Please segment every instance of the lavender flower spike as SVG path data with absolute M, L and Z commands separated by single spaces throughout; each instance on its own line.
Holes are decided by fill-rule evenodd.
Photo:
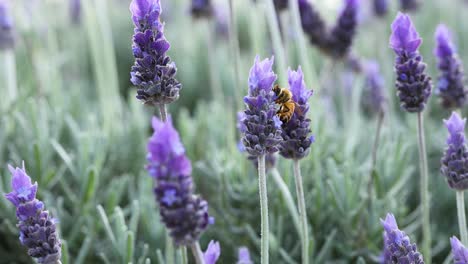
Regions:
M 374 0 L 373 3 L 373 7 L 375 15 L 382 17 L 386 15 L 388 11 L 388 0 Z
M 23 168 L 14 168 L 9 165 L 9 169 L 13 176 L 11 184 L 12 188 L 11 192 L 4 196 L 17 208 L 16 215 L 19 222 L 17 225 L 20 231 L 20 243 L 28 248 L 28 253 L 31 257 L 36 258 L 37 262 L 43 264 L 59 264 L 61 256 L 61 243 L 56 228 L 57 219 L 51 217 L 48 211 L 44 207 L 44 203 L 36 199 L 37 187 L 37 183 L 32 184 L 31 179 L 26 173 L 23 162 Z
M 454 236 L 450 238 L 450 240 L 452 251 L 454 262 L 452 263 L 457 264 L 468 264 L 468 249 Z
M 409 16 L 399 12 L 391 26 L 392 32 L 390 39 L 390 46 L 396 54 L 395 69 L 397 76 L 396 82 L 397 94 L 400 100 L 401 107 L 409 112 L 422 112 L 431 93 L 431 78 L 423 72 L 427 65 L 422 62 L 422 58 L 418 51 L 418 49 L 422 41 Z
M 0 0 L 0 50 L 11 49 L 14 47 L 15 43 L 14 30 L 12 17 L 10 12 L 11 12 L 9 4 L 6 0 Z
M 366 112 L 371 113 L 375 113 L 377 114 L 385 111 L 386 103 L 386 99 L 384 93 L 384 80 L 379 70 L 379 64 L 375 61 L 371 61 L 366 64 L 366 88 L 363 93 L 363 105 Z
M 193 17 L 198 18 L 208 18 L 212 16 L 213 12 L 213 7 L 211 1 L 212 0 L 192 0 L 191 7 L 191 13 Z
M 331 30 L 329 40 L 330 51 L 331 55 L 337 58 L 341 58 L 348 54 L 348 52 L 352 45 L 353 39 L 356 33 L 358 11 L 359 7 L 359 0 L 345 0 L 345 5 L 340 15 L 339 16 L 335 26 Z
M 283 140 L 280 149 L 280 154 L 284 157 L 290 159 L 301 159 L 309 153 L 311 144 L 314 140 L 314 137 L 309 135 L 311 131 L 310 128 L 310 119 L 306 117 L 309 109 L 309 105 L 308 100 L 313 94 L 312 90 L 307 89 L 305 84 L 301 67 L 299 67 L 297 71 L 288 70 L 288 83 L 293 96 L 293 99 L 296 103 L 296 107 L 293 115 L 290 121 L 282 125 L 283 130 L 282 135 Z
M 321 49 L 326 49 L 328 39 L 328 35 L 326 29 L 325 23 L 321 16 L 311 3 L 307 0 L 298 0 L 299 7 L 301 20 L 301 24 L 304 32 L 309 38 L 311 43 L 315 45 Z
M 436 45 L 434 52 L 438 61 L 438 66 L 440 74 L 438 80 L 437 87 L 437 91 L 441 98 L 442 106 L 446 108 L 462 108 L 466 102 L 468 90 L 466 88 L 464 84 L 464 75 L 462 63 L 456 52 L 449 29 L 445 25 L 441 24 L 437 27 L 435 35 Z
M 147 104 L 168 104 L 178 99 L 181 85 L 175 78 L 177 70 L 175 64 L 166 53 L 170 49 L 170 44 L 165 38 L 163 33 L 164 25 L 160 21 L 161 7 L 160 0 L 132 0 L 130 7 L 135 28 L 134 33 L 132 50 L 135 58 L 135 62 L 131 69 L 131 82 L 138 88 L 136 98 Z
M 245 118 L 242 123 L 245 129 L 242 141 L 248 154 L 252 156 L 257 157 L 278 151 L 279 144 L 282 140 L 281 135 L 281 122 L 276 114 L 277 108 L 275 102 L 275 95 L 272 90 L 273 84 L 276 80 L 276 76 L 272 70 L 273 58 L 260 61 L 257 55 L 253 66 L 250 71 L 249 78 L 249 88 L 248 95 L 243 98 L 247 108 L 244 112 Z
M 204 255 L 205 264 L 216 264 L 216 263 L 220 256 L 221 252 L 221 250 L 219 242 L 211 240 L 210 242 Z
M 466 118 L 462 119 L 458 113 L 452 111 L 452 114 L 448 120 L 443 120 L 449 132 L 449 135 L 446 142 L 447 146 L 444 155 L 441 160 L 441 174 L 446 177 L 446 179 L 450 187 L 457 190 L 464 190 L 468 189 L 468 151 L 466 147 L 466 141 L 464 133 Z
M 214 222 L 214 219 L 208 215 L 208 206 L 207 202 L 198 196 L 193 194 L 193 184 L 191 176 L 191 163 L 185 154 L 185 150 L 179 137 L 178 133 L 172 125 L 170 118 L 165 123 L 154 117 L 152 121 L 154 132 L 147 145 L 148 153 L 147 159 L 148 161 L 147 169 L 149 173 L 155 180 L 156 184 L 154 191 L 160 210 L 161 219 L 168 229 L 176 245 L 181 246 L 186 246 L 191 245 L 197 242 L 200 236 L 207 227 Z
M 424 264 L 422 256 L 418 251 L 416 244 L 412 243 L 407 235 L 402 231 L 398 227 L 394 216 L 389 213 L 383 221 L 381 218 L 381 222 L 384 228 L 384 251 L 382 260 L 382 264 L 406 263 L 417 264 Z
M 244 247 L 242 247 L 238 249 L 238 262 L 235 264 L 253 264 L 252 260 L 250 258 L 250 254 L 248 248 Z

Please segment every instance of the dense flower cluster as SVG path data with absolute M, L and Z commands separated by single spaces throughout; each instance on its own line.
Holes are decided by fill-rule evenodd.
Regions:
M 457 264 L 467 264 L 468 262 L 468 249 L 466 249 L 464 245 L 454 236 L 450 238 L 450 240 L 452 251 L 453 258 L 454 262 L 452 263 Z
M 332 56 L 340 58 L 346 56 L 352 44 L 353 39 L 356 32 L 357 22 L 358 8 L 359 0 L 346 0 L 344 8 L 339 16 L 335 26 L 331 30 L 329 38 L 329 46 L 330 52 Z
M 374 61 L 366 62 L 365 72 L 366 78 L 366 85 L 363 93 L 362 100 L 363 106 L 365 111 L 369 113 L 379 113 L 385 111 L 386 99 L 384 93 L 384 81 L 383 77 L 380 72 L 378 63 Z
M 445 124 L 449 132 L 449 135 L 446 142 L 447 148 L 441 160 L 441 172 L 443 176 L 445 176 L 448 183 L 451 188 L 459 190 L 464 190 L 468 188 L 468 151 L 466 147 L 466 141 L 464 133 L 466 119 L 462 119 L 458 113 L 453 112 L 449 119 L 444 121 Z
M 325 23 L 318 12 L 311 3 L 307 0 L 298 0 L 299 7 L 302 27 L 304 31 L 304 33 L 308 36 L 311 43 L 322 49 L 325 49 L 328 40 L 328 36 L 326 27 Z
M 280 153 L 283 157 L 291 159 L 300 159 L 304 157 L 309 153 L 311 144 L 314 140 L 314 136 L 310 136 L 310 119 L 306 117 L 309 109 L 309 105 L 308 101 L 313 92 L 306 87 L 303 76 L 303 73 L 300 66 L 297 71 L 288 70 L 288 78 L 289 88 L 293 96 L 293 100 L 296 104 L 294 112 L 289 122 L 282 124 L 282 135 L 283 141 L 281 142 Z
M 0 0 L 0 50 L 13 48 L 15 44 L 14 30 L 10 7 L 6 1 L 7 0 Z
M 202 17 L 208 18 L 212 16 L 213 12 L 213 7 L 211 1 L 212 0 L 192 0 L 191 7 L 191 14 L 196 18 L 204 18 Z
M 396 54 L 395 69 L 397 75 L 396 84 L 397 92 L 402 108 L 409 112 L 422 112 L 431 93 L 431 78 L 425 72 L 426 64 L 422 62 L 422 58 L 418 51 L 418 49 L 422 41 L 409 16 L 399 12 L 391 27 L 392 33 L 390 40 L 390 46 Z
M 204 230 L 213 222 L 213 218 L 208 215 L 208 206 L 207 202 L 198 196 L 193 194 L 193 184 L 191 176 L 191 163 L 185 154 L 185 150 L 179 137 L 178 133 L 172 125 L 171 121 L 163 122 L 154 117 L 152 121 L 154 132 L 148 143 L 147 169 L 150 175 L 155 179 L 156 185 L 154 192 L 160 208 L 161 219 L 169 230 L 172 237 L 176 245 L 189 245 L 197 241 Z
M 44 203 L 36 199 L 37 187 L 37 183 L 32 185 L 31 178 L 27 175 L 23 163 L 23 168 L 14 168 L 9 165 L 9 169 L 12 174 L 12 181 L 11 183 L 12 191 L 4 196 L 17 208 L 16 215 L 19 222 L 17 225 L 20 231 L 20 243 L 28 248 L 28 253 L 31 257 L 36 258 L 38 263 L 47 264 L 56 264 L 60 263 L 61 253 L 61 243 L 56 228 L 57 219 L 51 217 L 48 211 L 44 207 Z
M 448 108 L 461 108 L 466 102 L 468 90 L 466 88 L 464 82 L 464 75 L 462 63 L 455 51 L 455 47 L 452 41 L 450 31 L 445 25 L 441 24 L 437 28 L 435 35 L 436 43 L 436 48 L 434 51 L 438 61 L 438 67 L 440 73 L 437 84 L 437 91 L 442 100 L 441 101 L 443 107 Z
M 146 104 L 165 104 L 170 103 L 178 99 L 181 85 L 175 78 L 177 70 L 175 64 L 166 53 L 169 49 L 170 45 L 163 35 L 164 24 L 160 22 L 161 7 L 160 0 L 132 0 L 130 7 L 133 22 L 135 26 L 132 50 L 135 58 L 135 62 L 131 70 L 131 82 L 138 88 L 136 97 L 141 100 Z
M 249 88 L 248 95 L 243 98 L 247 108 L 244 112 L 245 118 L 242 123 L 244 130 L 242 142 L 248 154 L 255 157 L 279 151 L 279 144 L 281 140 L 281 122 L 276 114 L 277 108 L 275 102 L 275 95 L 272 90 L 273 84 L 276 80 L 276 76 L 272 70 L 273 59 L 267 59 L 260 61 L 257 55 L 253 66 L 250 71 L 249 80 Z
M 395 218 L 392 214 L 387 214 L 385 220 L 380 219 L 384 229 L 384 252 L 382 258 L 382 264 L 392 264 L 403 263 L 420 264 L 424 264 L 422 256 L 418 251 L 416 244 L 412 243 L 407 235 L 402 231 L 398 227 Z
M 386 15 L 388 11 L 388 0 L 374 0 L 373 3 L 373 8 L 375 15 L 381 17 Z

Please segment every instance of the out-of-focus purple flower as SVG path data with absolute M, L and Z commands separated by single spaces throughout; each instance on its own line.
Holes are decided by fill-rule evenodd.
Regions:
M 373 9 L 376 16 L 382 17 L 386 15 L 388 11 L 388 0 L 374 0 L 373 3 Z
M 212 16 L 213 12 L 213 7 L 211 1 L 212 0 L 192 0 L 191 5 L 191 13 L 193 17 L 198 18 L 208 18 Z
M 247 108 L 244 112 L 245 116 L 243 123 L 246 129 L 242 138 L 243 143 L 247 152 L 250 155 L 256 157 L 270 153 L 271 154 L 278 151 L 279 144 L 281 140 L 281 122 L 276 114 L 277 108 L 275 101 L 275 95 L 272 89 L 277 75 L 272 71 L 273 59 L 267 59 L 260 61 L 257 55 L 253 66 L 250 71 L 249 80 L 249 86 L 248 95 L 243 98 Z
M 81 19 L 81 0 L 70 0 L 69 3 L 69 7 L 71 20 L 73 24 L 79 24 Z
M 14 29 L 10 6 L 7 0 L 0 0 L 0 50 L 11 49 L 14 47 L 15 43 Z
M 297 71 L 288 70 L 288 78 L 289 88 L 292 94 L 294 102 L 296 102 L 295 110 L 289 122 L 283 123 L 282 128 L 283 129 L 282 134 L 283 141 L 281 142 L 280 153 L 283 157 L 290 159 L 300 159 L 304 157 L 309 153 L 311 145 L 313 141 L 313 137 L 310 136 L 310 119 L 306 117 L 309 109 L 309 105 L 308 101 L 313 93 L 309 88 L 308 90 L 305 83 L 300 65 Z
M 364 66 L 364 61 L 359 57 L 355 54 L 351 53 L 346 57 L 346 66 L 354 73 L 360 73 L 364 70 L 365 64 Z
M 381 218 L 381 222 L 384 228 L 384 249 L 383 258 L 381 263 L 384 264 L 406 263 L 410 264 L 424 264 L 423 257 L 418 251 L 416 244 L 412 243 L 407 235 L 402 231 L 398 227 L 394 216 L 389 213 L 383 221 Z
M 12 174 L 12 181 L 11 183 L 12 191 L 4 196 L 16 207 L 16 215 L 19 222 L 17 225 L 20 231 L 20 243 L 28 248 L 28 253 L 31 257 L 36 258 L 38 263 L 49 264 L 58 264 L 61 257 L 61 243 L 56 228 L 57 219 L 51 217 L 48 211 L 44 207 L 44 203 L 36 199 L 37 187 L 37 183 L 32 184 L 31 178 L 27 175 L 23 163 L 23 168 L 14 168 L 9 165 L 9 169 Z
M 390 39 L 390 46 L 396 54 L 395 69 L 397 76 L 396 82 L 397 94 L 400 100 L 400 104 L 402 108 L 409 112 L 422 112 L 431 93 L 431 78 L 424 73 L 426 65 L 422 60 L 422 56 L 419 54 L 418 49 L 422 41 L 409 16 L 400 12 L 391 26 L 392 32 Z
M 378 63 L 375 61 L 371 61 L 366 63 L 366 67 L 365 71 L 366 75 L 366 85 L 363 94 L 362 100 L 363 106 L 366 112 L 371 113 L 376 113 L 385 112 L 386 100 L 384 93 L 384 81 L 383 77 L 380 72 Z
M 441 23 L 437 28 L 435 33 L 436 47 L 434 51 L 438 61 L 438 66 L 440 74 L 438 78 L 437 87 L 437 92 L 441 98 L 441 103 L 444 108 L 462 108 L 466 102 L 468 90 L 466 88 L 464 82 L 465 80 L 462 62 L 459 58 L 456 52 L 455 45 L 453 44 L 451 34 L 448 28 Z
M 205 264 L 215 264 L 220 256 L 221 252 L 221 250 L 219 242 L 211 240 L 205 252 L 204 251 L 204 256 Z
M 468 154 L 464 132 L 466 118 L 462 119 L 458 113 L 453 112 L 449 119 L 444 121 L 449 133 L 446 143 L 447 145 L 444 155 L 441 160 L 441 172 L 443 176 L 445 176 L 450 187 L 457 190 L 464 190 L 468 188 Z
M 181 85 L 175 78 L 177 70 L 175 64 L 166 53 L 170 49 L 170 44 L 165 38 L 163 33 L 164 25 L 160 21 L 161 7 L 160 0 L 132 0 L 130 7 L 132 14 L 132 19 L 135 25 L 132 50 L 135 58 L 135 62 L 131 70 L 131 82 L 138 88 L 137 93 L 137 99 L 141 100 L 146 104 L 168 104 L 178 99 Z
M 352 45 L 353 39 L 356 33 L 358 13 L 359 7 L 359 0 L 345 0 L 345 5 L 339 16 L 337 21 L 335 25 L 331 30 L 329 38 L 329 51 L 332 56 L 336 58 L 341 58 L 348 54 L 348 52 Z
M 253 264 L 252 260 L 250 259 L 250 255 L 249 251 L 247 247 L 242 247 L 238 249 L 238 262 L 235 264 Z
M 401 10 L 406 11 L 412 11 L 417 10 L 420 4 L 418 0 L 400 0 L 400 4 Z
M 216 20 L 215 28 L 216 36 L 222 39 L 228 39 L 229 35 L 230 19 L 228 6 L 224 4 L 216 4 L 214 8 L 215 22 Z
M 328 40 L 328 34 L 325 23 L 320 15 L 313 5 L 307 0 L 298 0 L 300 14 L 302 27 L 304 32 L 310 39 L 311 43 L 315 45 L 321 49 L 325 50 L 327 49 L 326 45 Z
M 450 238 L 450 240 L 452 251 L 454 262 L 452 263 L 457 264 L 468 264 L 468 249 L 466 249 L 464 245 L 454 236 Z
M 147 145 L 148 153 L 147 158 L 148 162 L 147 169 L 150 175 L 155 179 L 156 185 L 154 192 L 159 205 L 161 218 L 163 222 L 170 231 L 170 233 L 176 245 L 189 245 L 197 241 L 202 233 L 209 225 L 213 223 L 214 219 L 208 215 L 208 203 L 198 196 L 193 194 L 193 184 L 191 176 L 191 165 L 189 160 L 185 154 L 185 150 L 179 137 L 178 133 L 173 126 L 170 119 L 165 123 L 154 117 L 152 121 L 154 132 Z

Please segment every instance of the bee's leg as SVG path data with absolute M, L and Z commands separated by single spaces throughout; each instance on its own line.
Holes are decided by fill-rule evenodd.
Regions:
M 283 104 L 280 108 L 277 113 L 286 113 L 290 111 L 290 109 L 287 105 Z

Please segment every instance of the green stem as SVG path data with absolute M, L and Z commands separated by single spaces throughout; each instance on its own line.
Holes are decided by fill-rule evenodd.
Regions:
M 268 213 L 268 209 L 267 186 L 266 180 L 265 161 L 265 155 L 258 156 L 258 165 L 259 187 L 260 204 L 261 214 L 261 264 L 265 264 L 269 263 L 269 232 Z
M 234 0 L 229 0 L 230 16 L 230 23 L 229 40 L 234 61 L 234 95 L 235 99 L 234 101 L 235 105 L 235 109 L 237 109 L 238 100 L 241 98 L 239 94 L 239 89 L 241 81 L 240 71 L 239 67 L 240 63 L 240 55 L 238 37 L 236 17 L 235 7 L 234 4 Z
M 457 213 L 460 232 L 460 237 L 463 244 L 466 245 L 468 244 L 468 237 L 466 220 L 465 209 L 464 195 L 464 191 L 460 190 L 457 190 L 456 193 Z
M 197 264 L 205 264 L 203 253 L 198 242 L 198 241 L 191 245 L 192 253 L 195 259 L 196 263 Z
M 216 100 L 220 99 L 222 102 L 224 98 L 222 88 L 220 83 L 219 76 L 216 65 L 216 42 L 215 38 L 214 25 L 213 23 L 216 22 L 212 19 L 206 19 L 206 46 L 207 52 L 209 73 L 210 75 L 209 77 L 212 94 L 215 99 Z
M 160 113 L 160 117 L 163 122 L 166 122 L 167 120 L 167 114 L 166 105 L 162 103 L 158 105 Z
M 13 101 L 16 99 L 17 95 L 17 80 L 16 67 L 16 63 L 14 51 L 13 49 L 9 49 L 4 51 L 4 58 L 5 64 L 7 85 L 8 93 L 9 96 L 8 100 Z
M 285 54 L 283 46 L 279 29 L 279 25 L 276 11 L 274 5 L 273 0 L 264 0 L 266 5 L 267 11 L 266 9 L 268 23 L 272 40 L 273 47 L 276 61 L 278 66 L 277 69 L 279 82 L 285 84 L 287 83 L 285 72 L 287 67 L 286 68 L 286 63 Z
M 430 201 L 429 186 L 428 169 L 426 152 L 425 139 L 423 124 L 423 116 L 422 112 L 418 112 L 418 141 L 419 145 L 420 167 L 421 176 L 420 185 L 421 202 L 422 220 L 422 252 L 425 257 L 426 255 L 426 263 L 430 264 L 432 256 L 431 253 L 431 243 L 430 220 Z
M 174 253 L 174 246 L 172 240 L 172 239 L 169 235 L 168 231 L 166 229 L 166 246 L 165 253 L 166 263 L 169 264 L 175 264 Z
M 308 227 L 307 214 L 306 210 L 304 194 L 302 179 L 300 167 L 299 160 L 295 159 L 293 162 L 293 166 L 298 203 L 299 213 L 301 221 L 301 226 L 302 232 L 301 236 L 302 248 L 302 264 L 309 264 L 309 248 Z
M 181 247 L 180 252 L 181 250 L 181 258 L 182 264 L 188 264 L 187 251 L 186 247 Z
M 367 189 L 369 205 L 369 211 L 372 205 L 373 193 L 374 175 L 376 164 L 377 156 L 377 152 L 379 144 L 380 139 L 381 129 L 383 123 L 384 115 L 385 115 L 383 111 L 380 111 L 378 115 L 377 127 L 372 150 L 372 157 L 370 173 L 367 184 Z

